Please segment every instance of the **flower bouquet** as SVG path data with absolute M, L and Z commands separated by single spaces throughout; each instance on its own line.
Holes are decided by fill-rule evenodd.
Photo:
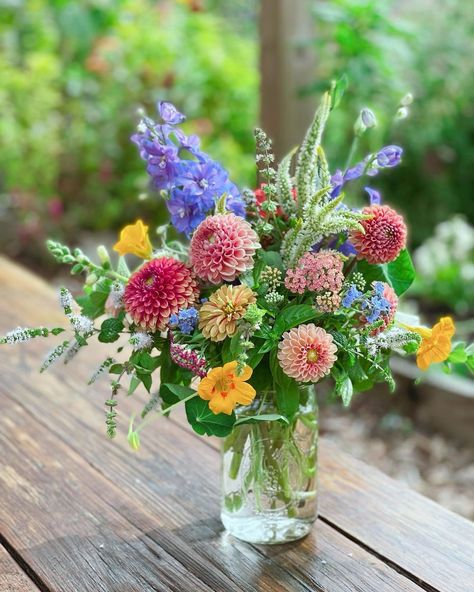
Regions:
M 67 362 L 94 339 L 110 344 L 111 352 L 91 377 L 91 384 L 108 373 L 112 392 L 105 402 L 107 433 L 112 439 L 116 434 L 121 398 L 143 387 L 150 395 L 139 416 L 130 418 L 128 441 L 137 450 L 144 426 L 182 406 L 193 429 L 201 435 L 223 438 L 223 473 L 222 520 L 227 529 L 237 537 L 257 543 L 276 543 L 300 538 L 308 532 L 317 515 L 317 405 L 313 386 L 326 377 L 332 381 L 334 395 L 348 405 L 354 393 L 368 390 L 377 382 L 385 381 L 395 388 L 388 361 L 392 353 L 415 354 L 422 371 L 435 362 L 465 361 L 473 369 L 474 353 L 463 344 L 451 345 L 455 330 L 452 318 L 443 318 L 431 329 L 397 313 L 398 301 L 414 279 L 414 270 L 406 248 L 407 230 L 402 216 L 383 203 L 375 188 L 365 187 L 371 204 L 358 209 L 343 202 L 353 180 L 365 176 L 372 177 L 400 162 L 403 150 L 390 145 L 354 164 L 352 149 L 345 169 L 331 172 L 322 145 L 323 130 L 340 93 L 336 85 L 326 93 L 300 148 L 289 153 L 276 168 L 270 141 L 262 130 L 256 130 L 257 164 L 261 184 L 257 190 L 240 192 L 221 165 L 201 150 L 198 137 L 183 132 L 184 116 L 169 102 L 158 103 L 159 123 L 144 114 L 132 139 L 146 165 L 153 186 L 169 210 L 172 226 L 188 240 L 168 240 L 168 225 L 158 228 L 152 240 L 142 220 L 125 227 L 113 249 L 120 255 L 114 264 L 105 248 L 99 246 L 97 263 L 81 252 L 49 240 L 48 248 L 59 262 L 72 265 L 72 274 L 85 274 L 84 293 L 75 297 L 65 288 L 61 289 L 59 301 L 67 320 L 66 327 L 15 328 L 0 341 L 10 344 L 67 332 L 67 336 L 46 356 L 41 372 L 61 358 Z M 355 125 L 355 141 L 376 123 L 371 110 L 363 109 Z M 133 271 L 128 266 L 139 259 Z

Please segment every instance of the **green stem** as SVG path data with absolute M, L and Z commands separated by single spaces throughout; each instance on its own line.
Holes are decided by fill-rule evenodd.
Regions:
M 156 419 L 168 413 L 171 409 L 196 397 L 199 393 L 195 392 L 190 395 L 184 398 L 169 406 L 165 409 L 163 409 L 150 416 L 143 421 L 137 427 L 135 431 L 137 433 L 141 430 L 147 425 Z
M 359 138 L 356 136 L 354 136 L 350 149 L 344 168 L 344 173 L 345 171 L 346 173 L 350 166 L 355 154 L 359 144 Z

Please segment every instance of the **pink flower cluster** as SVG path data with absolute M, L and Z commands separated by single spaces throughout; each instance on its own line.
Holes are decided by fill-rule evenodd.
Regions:
M 341 304 L 341 296 L 337 293 L 328 291 L 316 296 L 316 304 L 319 310 L 326 313 L 330 313 L 334 312 L 338 310 Z
M 192 350 L 180 344 L 175 343 L 171 340 L 170 349 L 170 356 L 172 361 L 179 366 L 189 371 L 196 376 L 203 378 L 207 375 L 206 367 L 207 363 L 205 359 Z
M 329 292 L 336 294 L 340 292 L 344 281 L 343 268 L 343 262 L 339 254 L 334 251 L 324 250 L 317 253 L 308 252 L 300 259 L 296 268 L 288 271 L 285 280 L 285 285 L 287 289 L 294 293 L 302 294 L 306 290 L 317 292 Z

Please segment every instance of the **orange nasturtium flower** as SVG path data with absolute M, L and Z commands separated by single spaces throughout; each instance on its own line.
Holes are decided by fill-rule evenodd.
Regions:
M 132 254 L 144 259 L 150 259 L 152 254 L 152 246 L 148 234 L 148 226 L 144 225 L 143 220 L 139 220 L 134 224 L 125 226 L 120 233 L 120 240 L 114 245 L 113 249 L 121 255 Z
M 445 361 L 451 353 L 451 341 L 455 331 L 455 326 L 453 320 L 449 317 L 442 317 L 432 328 L 405 326 L 407 329 L 420 335 L 422 339 L 421 343 L 417 352 L 417 365 L 421 370 L 426 371 L 431 364 Z
M 252 376 L 252 369 L 247 365 L 239 376 L 237 373 L 237 360 L 226 364 L 222 367 L 217 367 L 210 370 L 207 374 L 200 382 L 197 389 L 198 395 L 203 399 L 209 401 L 209 407 L 214 414 L 223 413 L 230 415 L 237 404 L 246 405 L 250 404 L 253 400 L 256 394 L 255 388 L 245 382 Z

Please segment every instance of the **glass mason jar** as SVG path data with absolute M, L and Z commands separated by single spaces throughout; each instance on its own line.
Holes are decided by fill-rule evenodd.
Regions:
M 279 421 L 257 421 L 247 424 L 238 425 L 229 436 L 224 439 L 222 450 L 222 498 L 221 519 L 227 531 L 238 539 L 257 544 L 276 544 L 300 539 L 308 533 L 317 517 L 317 460 L 318 438 L 318 409 L 314 385 L 300 387 L 300 403 L 298 411 L 290 424 Z M 251 406 L 237 408 L 236 413 L 238 418 L 263 414 L 278 414 L 274 392 L 268 391 L 257 395 Z

